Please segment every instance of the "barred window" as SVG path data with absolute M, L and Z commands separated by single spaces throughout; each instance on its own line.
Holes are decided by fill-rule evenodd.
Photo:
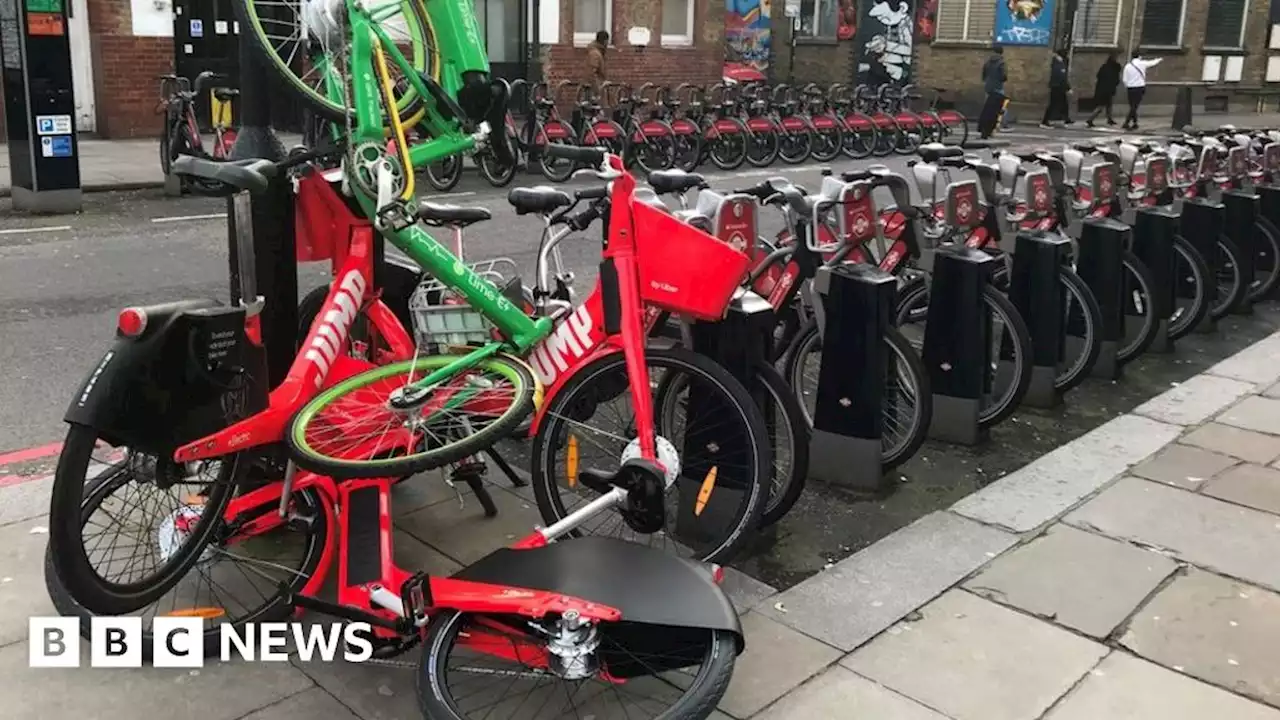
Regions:
M 1114 46 L 1118 43 L 1119 20 L 1123 7 L 1123 0 L 1078 0 L 1074 29 L 1074 42 L 1079 45 Z
M 994 34 L 996 2 L 989 0 L 939 0 L 936 15 L 936 28 L 935 41 L 949 41 L 990 42 Z
M 1185 0 L 1146 0 L 1143 13 L 1141 35 L 1141 45 L 1176 47 L 1181 45 L 1183 25 L 1185 13 Z
M 1204 46 L 1209 47 L 1234 48 L 1242 47 L 1242 43 L 1247 5 L 1247 0 L 1215 0 L 1207 21 Z

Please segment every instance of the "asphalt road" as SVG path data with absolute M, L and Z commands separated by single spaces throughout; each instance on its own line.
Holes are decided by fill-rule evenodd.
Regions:
M 52 217 L 0 216 L 0 362 L 5 372 L 0 387 L 0 453 L 61 441 L 65 431 L 61 419 L 74 388 L 100 356 L 113 334 L 117 312 L 127 305 L 207 296 L 227 300 L 228 278 L 224 201 L 200 198 L 166 199 L 156 191 L 87 195 L 83 214 Z M 1254 316 L 1227 318 L 1217 334 L 1184 337 L 1175 356 L 1146 356 L 1126 368 L 1126 378 L 1118 383 L 1089 381 L 1071 394 L 1065 407 L 1051 411 L 1021 410 L 993 431 L 991 443 L 978 449 L 931 442 L 895 472 L 898 488 L 890 497 L 870 500 L 811 485 L 792 513 L 739 566 L 777 586 L 788 586 L 923 515 L 950 503 L 1151 397 L 1280 327 L 1280 311 L 1265 303 Z M 540 228 L 537 218 L 517 217 L 504 200 L 506 191 L 491 188 L 470 174 L 456 190 L 440 200 L 489 208 L 494 219 L 476 226 L 467 234 L 466 255 L 471 261 L 502 255 L 516 260 L 525 278 L 531 278 Z M 734 173 L 706 173 L 716 188 L 729 190 L 775 174 L 816 187 L 820 166 L 787 167 L 779 164 L 764 170 L 743 169 Z M 567 263 L 579 276 L 578 290 L 585 293 L 593 282 L 599 250 L 597 228 L 562 245 Z M 1081 131 L 1026 131 L 1014 140 L 1031 145 L 1085 135 Z M 299 288 L 302 293 L 326 281 L 327 264 L 310 264 L 299 268 Z M 51 459 L 15 467 L 0 467 L 0 476 L 47 471 Z M 782 228 L 776 213 L 763 211 L 760 231 L 768 237 Z M 538 175 L 522 175 L 516 184 L 545 183 Z M 902 171 L 907 159 L 894 157 L 885 164 Z M 836 162 L 837 169 L 871 164 Z

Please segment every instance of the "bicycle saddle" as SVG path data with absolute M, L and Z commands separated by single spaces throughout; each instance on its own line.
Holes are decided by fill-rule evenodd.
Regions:
M 958 157 L 964 155 L 964 149 L 958 146 L 949 146 L 938 143 L 929 143 L 920 146 L 916 149 L 916 153 L 925 163 L 935 163 L 942 158 L 951 157 Z
M 236 89 L 226 88 L 215 88 L 213 91 L 214 97 L 221 102 L 228 102 L 239 95 L 240 91 Z
M 706 187 L 706 180 L 701 174 L 691 173 L 676 169 L 651 172 L 648 177 L 648 184 L 656 191 L 661 194 L 674 193 L 682 193 L 693 188 Z
M 189 155 L 182 155 L 172 161 L 172 174 L 196 177 L 221 183 L 231 189 L 259 193 L 267 190 L 269 179 L 276 174 L 276 165 L 271 161 L 257 158 L 235 161 L 216 161 L 199 158 Z
M 536 103 L 538 107 L 545 108 L 550 108 L 555 106 L 555 102 L 553 100 L 546 98 L 538 99 Z
M 488 209 L 481 207 L 465 207 L 420 201 L 417 215 L 419 219 L 430 225 L 460 227 L 487 220 L 492 217 Z
M 535 187 L 521 187 L 513 188 L 508 194 L 507 200 L 516 210 L 518 216 L 532 213 L 544 214 L 572 204 L 573 200 L 567 193 L 548 186 L 539 186 Z

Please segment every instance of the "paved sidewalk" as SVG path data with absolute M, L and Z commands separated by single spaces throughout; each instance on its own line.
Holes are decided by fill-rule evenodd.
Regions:
M 1280 720 L 1280 397 L 1279 332 L 941 512 L 933 513 L 782 594 L 733 572 L 728 587 L 743 616 L 748 644 L 717 718 L 776 720 L 842 718 L 900 720 Z M 51 612 L 41 578 L 45 540 L 42 525 L 49 483 L 45 480 L 0 489 L 0 679 L 10 717 L 129 719 L 170 714 L 175 706 L 196 709 L 209 720 L 418 719 L 412 668 L 309 663 L 207 665 L 203 670 L 35 670 L 27 667 L 26 618 Z M 463 511 L 446 485 L 427 476 L 397 489 L 397 553 L 403 565 L 447 573 L 524 533 L 538 518 L 527 492 L 496 488 L 500 518 L 486 521 L 473 501 Z

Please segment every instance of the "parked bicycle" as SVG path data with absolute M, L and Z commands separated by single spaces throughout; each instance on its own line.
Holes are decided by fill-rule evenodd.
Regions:
M 195 110 L 197 100 L 212 83 L 225 81 L 226 77 L 207 70 L 198 75 L 193 86 L 187 78 L 172 74 L 160 76 L 161 84 L 160 94 L 162 99 L 158 110 L 165 118 L 160 138 L 160 159 L 162 172 L 166 177 L 171 175 L 173 160 L 183 155 L 220 160 L 229 160 L 238 133 L 225 119 L 229 112 L 216 114 L 212 119 L 213 144 L 207 151 Z M 229 104 L 239 95 L 239 90 L 223 87 L 212 87 L 212 96 L 218 103 Z M 197 179 L 188 182 L 201 182 Z

